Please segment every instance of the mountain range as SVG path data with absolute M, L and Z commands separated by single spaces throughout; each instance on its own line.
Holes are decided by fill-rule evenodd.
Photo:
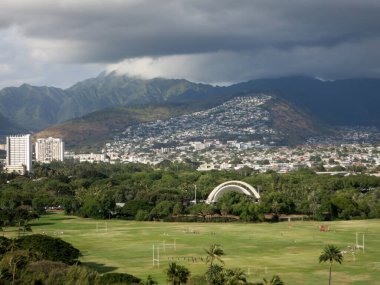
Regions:
M 18 87 L 10 87 L 0 90 L 0 135 L 29 131 L 36 132 L 41 131 L 37 136 L 53 135 L 62 136 L 73 145 L 100 141 L 128 125 L 151 120 L 164 119 L 214 107 L 236 97 L 262 93 L 274 95 L 282 103 L 272 110 L 272 124 L 281 128 L 286 128 L 282 121 L 286 112 L 286 126 L 292 137 L 305 137 L 306 133 L 314 134 L 330 132 L 333 127 L 343 125 L 380 126 L 380 113 L 377 109 L 380 104 L 380 79 L 357 79 L 326 81 L 304 77 L 293 77 L 253 80 L 224 87 L 195 83 L 182 79 L 169 79 L 157 78 L 148 80 L 132 78 L 114 73 L 103 73 L 96 77 L 79 82 L 67 89 L 51 87 L 37 87 L 25 84 Z M 308 133 L 303 129 L 303 135 L 297 135 L 301 121 L 307 122 Z

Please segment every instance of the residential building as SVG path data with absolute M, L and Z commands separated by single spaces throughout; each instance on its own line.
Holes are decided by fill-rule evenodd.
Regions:
M 23 175 L 25 171 L 32 172 L 32 153 L 31 134 L 26 135 L 22 135 L 8 136 L 6 138 L 6 153 L 7 151 L 6 160 L 6 165 L 5 169 L 9 172 L 17 172 Z
M 36 161 L 44 163 L 49 163 L 53 161 L 54 160 L 59 161 L 63 161 L 64 157 L 64 143 L 61 138 L 56 138 L 50 137 L 48 138 L 43 138 L 37 139 L 37 141 L 35 145 L 35 149 Z
M 78 160 L 80 161 L 78 162 L 91 162 L 89 163 L 103 162 L 107 161 L 106 159 L 106 155 L 104 154 L 91 153 L 89 154 L 77 154 L 73 155 L 73 159 Z

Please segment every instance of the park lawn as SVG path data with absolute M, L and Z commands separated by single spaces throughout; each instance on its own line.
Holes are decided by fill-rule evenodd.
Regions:
M 248 224 L 240 223 L 181 223 L 143 222 L 116 220 L 101 220 L 87 219 L 71 216 L 66 216 L 61 213 L 51 213 L 31 223 L 33 232 L 59 237 L 75 246 L 82 252 L 81 262 L 103 273 L 108 272 L 126 272 L 145 279 L 149 273 L 161 284 L 166 284 L 165 270 L 169 262 L 174 261 L 187 267 L 193 275 L 204 274 L 207 266 L 204 261 L 206 256 L 205 251 L 212 243 L 221 244 L 225 252 L 225 266 L 229 268 L 240 267 L 246 271 L 250 281 L 259 281 L 263 278 L 278 274 L 286 284 L 328 284 L 328 264 L 319 264 L 318 258 L 325 244 L 334 244 L 347 252 L 342 265 L 333 264 L 333 284 L 380 284 L 380 220 L 341 221 L 329 222 L 292 222 Z M 347 246 L 354 246 L 356 232 L 365 232 L 365 251 L 357 250 L 354 257 Z M 153 244 L 160 252 L 160 268 L 153 268 L 152 261 Z M 322 224 L 329 226 L 329 232 L 320 232 L 318 227 Z M 170 245 L 176 243 L 176 250 Z M 165 241 L 166 249 L 162 246 Z

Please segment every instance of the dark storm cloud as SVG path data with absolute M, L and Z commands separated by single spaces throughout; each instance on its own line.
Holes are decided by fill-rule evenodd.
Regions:
M 245 1 L 169 1 L 157 0 L 155 1 L 26 1 L 22 4 L 12 1 L 2 5 L 0 15 L 3 25 L 17 25 L 26 36 L 33 38 L 67 40 L 81 43 L 85 51 L 78 51 L 79 58 L 91 61 L 115 61 L 130 57 L 212 52 L 223 50 L 227 51 L 260 49 L 268 47 L 287 49 L 299 46 L 330 46 L 380 36 L 380 1 L 374 1 Z
M 25 38 L 26 44 L 37 59 L 76 63 L 100 63 L 107 64 L 133 59 L 135 68 L 140 58 L 153 57 L 149 66 L 157 66 L 157 58 L 163 58 L 159 65 L 165 71 L 165 62 L 175 65 L 171 56 L 180 55 L 185 63 L 196 61 L 192 65 L 193 78 L 198 77 L 199 81 L 233 81 L 258 76 L 285 75 L 296 73 L 310 75 L 333 76 L 337 78 L 348 76 L 378 76 L 380 63 L 379 49 L 380 29 L 380 2 L 376 0 L 348 1 L 339 0 L 331 1 L 279 0 L 245 1 L 221 0 L 217 1 L 197 0 L 189 1 L 169 0 L 141 1 L 58 0 L 54 1 L 34 0 L 25 1 L 17 0 L 3 0 L 0 4 L 0 29 L 6 30 L 13 27 Z M 220 71 L 221 61 L 228 62 L 229 66 Z M 242 76 L 236 76 L 237 70 Z M 178 72 L 173 69 L 169 73 Z

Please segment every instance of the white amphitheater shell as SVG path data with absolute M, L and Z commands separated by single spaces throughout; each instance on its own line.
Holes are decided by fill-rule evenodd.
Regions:
M 257 202 L 260 198 L 260 194 L 256 191 L 256 189 L 247 183 L 246 182 L 238 181 L 230 181 L 223 183 L 214 188 L 212 192 L 209 195 L 206 201 L 207 204 L 211 204 L 217 202 L 218 199 L 225 193 L 231 191 L 239 193 L 242 193 L 248 196 L 254 197 Z

